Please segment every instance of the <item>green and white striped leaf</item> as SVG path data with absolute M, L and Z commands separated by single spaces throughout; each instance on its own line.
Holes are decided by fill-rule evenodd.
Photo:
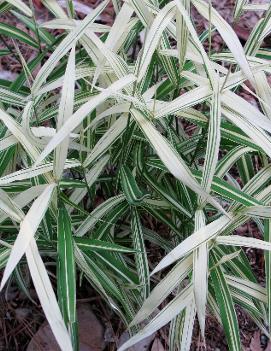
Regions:
M 191 285 L 189 285 L 180 293 L 160 312 L 145 326 L 142 330 L 132 337 L 119 348 L 118 351 L 123 351 L 134 345 L 145 338 L 152 334 L 159 329 L 165 325 L 178 314 L 190 304 L 193 298 L 193 294 Z
M 126 247 L 113 243 L 95 239 L 81 238 L 75 237 L 75 241 L 78 247 L 79 248 L 83 251 L 98 251 L 117 252 L 128 253 L 132 253 L 136 251 L 136 249 Z
M 159 43 L 159 41 L 163 32 L 166 28 L 175 14 L 175 5 L 172 1 L 165 6 L 163 8 L 156 17 L 153 22 L 149 30 L 144 44 L 142 56 L 140 59 L 140 64 L 138 76 L 138 81 L 141 81 L 145 74 L 148 66 L 152 58 L 152 56 Z
M 63 320 L 61 314 L 53 289 L 44 264 L 39 253 L 38 248 L 34 239 L 32 238 L 29 245 L 26 250 L 26 256 L 28 265 L 35 289 L 39 298 L 42 307 L 47 320 L 58 343 L 61 349 L 62 350 L 73 351 L 73 349 L 71 341 Z
M 202 243 L 193 253 L 193 286 L 195 303 L 202 337 L 204 338 L 205 330 L 205 319 L 206 309 L 208 290 L 208 271 L 209 265 L 208 258 L 209 254 L 208 249 L 208 243 Z M 202 210 L 197 210 L 195 213 L 195 233 L 205 227 L 205 218 L 204 214 Z
M 22 12 L 27 16 L 31 17 L 32 16 L 32 12 L 31 10 L 23 1 L 19 0 L 6 0 L 6 2 L 10 4 Z
M 44 185 L 40 185 L 34 186 L 25 190 L 21 192 L 13 198 L 12 199 L 8 198 L 7 201 L 12 202 L 11 206 L 14 204 L 16 208 L 11 208 L 16 214 L 14 215 L 19 217 L 18 223 L 19 222 L 24 219 L 24 214 L 21 208 L 23 208 L 42 193 L 45 189 L 47 185 L 48 184 L 42 184 Z M 12 219 L 12 212 L 8 214 L 8 209 L 4 210 L 2 211 L 6 213 L 4 213 L 0 215 L 0 223 L 1 223 L 10 216 Z M 5 194 L 1 194 L 1 200 L 5 199 Z M 6 206 L 10 205 L 7 202 Z M 14 220 L 16 220 L 15 217 Z
M 135 259 L 139 281 L 142 300 L 143 302 L 148 297 L 150 290 L 149 267 L 147 254 L 144 239 L 144 234 L 141 223 L 138 211 L 136 208 L 131 208 L 131 229 L 133 238 L 133 242 L 134 248 L 139 252 L 135 255 Z
M 241 351 L 241 346 L 240 337 L 237 318 L 229 288 L 222 270 L 218 265 L 215 268 L 211 270 L 211 278 L 214 285 L 215 294 L 217 303 L 220 311 L 220 315 L 224 328 L 227 339 L 229 350 L 234 351 Z M 213 256 L 211 256 L 211 264 L 215 265 L 217 263 L 217 259 Z
M 260 301 L 265 303 L 267 302 L 266 289 L 261 286 L 258 284 L 238 277 L 226 275 L 226 279 L 227 283 L 235 289 L 239 290 L 243 293 L 247 294 L 247 296 L 254 298 Z
M 190 351 L 191 347 L 193 333 L 193 329 L 196 315 L 196 308 L 195 303 L 192 299 L 191 303 L 186 307 L 183 317 L 182 329 L 180 332 L 180 339 L 181 337 L 180 344 L 180 350 L 186 351 Z
M 187 53 L 188 40 L 189 32 L 187 26 L 183 17 L 179 11 L 177 11 L 176 14 L 176 27 L 177 47 L 178 51 L 179 67 L 180 72 L 182 71 L 185 61 Z M 187 12 L 190 14 L 190 0 L 182 0 L 183 5 Z
M 189 255 L 175 266 L 167 275 L 167 276 L 160 281 L 151 292 L 148 298 L 144 302 L 142 306 L 136 315 L 131 323 L 131 327 L 132 326 L 141 322 L 151 315 L 155 310 L 167 297 L 176 287 L 179 284 L 188 276 L 192 269 L 192 257 L 193 256 Z
M 12 183 L 13 182 L 27 179 L 35 177 L 39 175 L 47 173 L 53 170 L 53 164 L 52 162 L 50 163 L 46 163 L 36 167 L 33 167 L 20 170 L 7 175 L 0 178 L 0 186 L 1 186 Z M 65 169 L 73 168 L 75 167 L 79 167 L 81 164 L 77 161 L 72 161 L 70 160 L 65 163 Z
M 22 221 L 20 225 L 20 230 L 16 239 L 13 247 L 10 254 L 3 276 L 1 283 L 0 290 L 2 289 L 11 274 L 21 258 L 24 254 L 31 240 L 33 239 L 36 232 L 41 221 L 42 220 L 49 205 L 52 194 L 56 184 L 49 184 L 45 189 L 39 197 L 35 200 L 27 214 Z
M 4 36 L 19 40 L 28 45 L 37 49 L 39 47 L 37 41 L 35 40 L 29 35 L 23 31 L 14 26 L 8 24 L 3 22 L 1 22 L 0 25 L 0 34 Z
M 271 273 L 270 269 L 271 251 L 265 251 L 265 269 L 266 279 L 265 277 L 266 282 L 267 302 L 267 308 L 268 324 L 269 328 L 268 329 L 270 334 L 271 322 Z M 271 236 L 270 238 L 271 233 L 271 229 L 270 224 L 271 226 L 271 219 L 270 221 L 269 219 L 264 221 L 264 240 L 269 243 L 271 242 Z
M 245 237 L 237 235 L 233 235 L 235 236 L 220 236 L 216 238 L 216 242 L 219 244 L 234 246 L 239 246 L 255 248 L 270 251 L 271 249 L 271 244 L 268 242 L 262 240 L 249 237 Z
M 59 287 L 58 289 L 61 295 L 57 297 L 61 300 L 62 314 L 65 322 L 70 334 L 74 350 L 78 349 L 78 333 L 76 309 L 76 276 L 73 241 L 72 232 L 72 227 L 69 215 L 67 211 L 63 205 L 59 205 L 61 206 L 58 211 L 57 223 L 58 267 L 58 283 Z
M 4 111 L 0 109 L 0 118 L 1 120 L 9 130 L 12 134 L 20 143 L 33 160 L 37 160 L 35 159 L 39 156 L 39 152 L 38 150 L 29 140 L 24 129 L 22 127 L 17 121 Z M 30 101 L 26 106 L 24 110 L 23 116 L 27 115 L 29 114 L 32 107 L 32 105 Z
M 53 70 L 59 61 L 80 38 L 83 34 L 88 25 L 94 22 L 97 17 L 104 9 L 108 3 L 108 0 L 105 0 L 92 12 L 82 20 L 81 24 L 71 31 L 59 45 L 54 51 L 50 57 L 42 67 L 39 71 L 33 83 L 32 90 L 33 94 L 36 94 L 42 85 Z
M 0 209 L 5 213 L 5 217 L 9 217 L 18 222 L 22 222 L 20 221 L 24 218 L 24 214 L 20 207 L 18 205 L 16 201 L 15 199 L 15 201 L 11 198 L 8 195 L 4 190 L 0 189 L 0 196 L 1 194 L 0 201 Z M 2 217 L 1 215 L 0 219 Z
M 213 7 L 209 8 L 208 3 L 201 0 L 192 0 L 193 4 L 202 16 L 209 20 L 209 10 L 211 14 L 210 21 L 215 27 L 218 31 L 225 42 L 241 68 L 247 77 L 252 82 L 254 82 L 253 74 L 250 68 L 247 60 L 242 46 L 236 34 L 232 28 Z
M 40 155 L 36 161 L 36 164 L 40 164 L 50 153 L 53 150 L 81 123 L 82 123 L 86 116 L 91 112 L 101 103 L 108 98 L 117 91 L 132 83 L 136 78 L 132 75 L 128 75 L 115 82 L 109 87 L 96 96 L 95 96 L 79 108 L 64 124 L 57 132 Z
M 127 126 L 127 116 L 124 114 L 119 117 L 107 131 L 107 132 L 103 134 L 103 135 L 95 145 L 91 151 L 86 158 L 83 164 L 84 167 L 87 167 L 94 162 L 97 158 L 102 156 L 104 153 L 108 152 L 108 150 L 113 143 L 122 135 L 125 130 Z
M 106 165 L 109 160 L 109 155 L 106 155 L 102 157 L 97 162 L 87 173 L 85 177 L 85 180 L 87 184 L 85 184 L 84 188 L 81 188 L 75 189 L 69 198 L 70 201 L 76 204 L 78 204 L 84 197 L 88 192 L 87 185 L 89 189 L 93 184 L 94 184 L 104 169 Z M 68 212 L 71 213 L 72 209 L 71 205 L 68 208 Z
M 203 227 L 188 237 L 180 244 L 176 247 L 168 254 L 163 258 L 153 271 L 152 274 L 154 274 L 175 262 L 177 260 L 188 254 L 200 246 L 200 245 L 205 243 L 212 239 L 218 235 L 220 231 L 222 231 L 225 226 L 231 222 L 230 218 L 226 216 L 222 216 Z
M 171 146 L 168 142 L 158 131 L 148 119 L 147 117 L 137 110 L 133 109 L 132 108 L 131 112 L 133 116 L 148 139 L 162 161 L 170 172 L 178 179 L 201 196 L 213 205 L 218 209 L 224 213 L 225 212 L 221 206 L 203 190 L 195 180 L 190 171 L 186 165 L 181 158 Z
M 149 194 L 144 194 L 140 189 L 132 173 L 128 167 L 129 166 L 123 165 L 120 170 L 121 180 L 122 189 L 125 195 L 127 200 L 130 205 L 135 205 L 140 204 L 143 200 Z
M 58 113 L 57 122 L 57 132 L 73 114 L 74 100 L 75 71 L 75 46 L 71 50 L 65 73 L 62 90 Z M 55 148 L 54 165 L 54 175 L 57 180 L 61 178 L 68 152 L 69 142 L 69 135 Z
M 117 195 L 117 196 L 109 198 L 109 199 L 105 201 L 92 211 L 88 217 L 84 220 L 77 230 L 76 229 L 75 235 L 81 237 L 94 227 L 93 226 L 98 222 L 102 220 L 103 222 L 102 217 L 106 214 L 113 208 L 120 203 L 126 200 L 124 195 Z

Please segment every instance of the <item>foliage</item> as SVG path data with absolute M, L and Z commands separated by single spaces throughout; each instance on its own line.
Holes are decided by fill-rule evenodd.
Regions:
M 12 278 L 26 291 L 25 281 L 14 274 L 21 267 L 27 265 L 45 315 L 62 350 L 78 350 L 76 306 L 76 284 L 82 275 L 124 321 L 133 336 L 119 350 L 124 350 L 170 322 L 170 350 L 189 350 L 196 316 L 204 339 L 206 311 L 213 313 L 224 328 L 230 350 L 242 350 L 235 308 L 238 304 L 268 336 L 271 319 L 271 272 L 270 268 L 271 232 L 271 170 L 269 160 L 271 153 L 271 91 L 267 78 L 271 71 L 270 52 L 260 47 L 271 28 L 271 7 L 259 7 L 265 10 L 263 18 L 257 23 L 243 49 L 233 30 L 209 3 L 202 0 L 144 0 L 113 1 L 116 16 L 112 27 L 98 22 L 109 1 L 104 1 L 82 20 L 77 19 L 72 1 L 68 1 L 67 13 L 53 0 L 41 0 L 55 18 L 46 23 L 38 24 L 31 7 L 19 0 L 9 0 L 0 4 L 1 13 L 9 11 L 27 28 L 29 33 L 1 22 L 0 34 L 10 45 L 1 51 L 1 55 L 12 55 L 21 61 L 22 71 L 14 82 L 0 80 L 0 187 L 1 266 L 4 270 L 1 288 Z M 245 253 L 245 246 L 265 250 L 266 270 L 266 288 L 258 284 Z M 238 227 L 251 220 L 256 223 L 262 239 L 233 235 Z M 208 30 L 198 35 L 191 20 L 190 10 L 193 5 L 210 24 Z M 213 31 L 218 31 L 224 43 L 221 53 L 210 52 Z M 150 245 L 165 255 L 151 273 L 154 263 L 149 256 Z M 57 280 L 57 299 L 45 263 L 54 264 Z M 251 10 L 247 2 L 237 0 L 234 14 L 237 21 L 243 11 Z M 20 50 L 21 42 L 36 53 L 31 62 L 26 62 Z M 258 103 L 257 108 L 239 95 L 241 91 L 250 92 Z M 150 228 L 149 223 L 163 223 L 162 229 Z M 155 274 L 174 264 L 165 275 Z

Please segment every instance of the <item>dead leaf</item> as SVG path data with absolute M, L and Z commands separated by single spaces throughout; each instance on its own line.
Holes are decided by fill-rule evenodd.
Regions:
M 151 351 L 165 351 L 164 347 L 161 342 L 159 338 L 155 338 L 155 339 L 152 345 Z
M 256 331 L 253 336 L 251 340 L 250 346 L 250 350 L 253 351 L 262 351 L 261 343 L 260 336 L 261 338 L 261 333 L 260 331 Z
M 42 6 L 41 0 L 33 0 L 34 7 L 38 8 L 39 10 L 42 9 L 43 5 Z
M 79 349 L 81 351 L 101 351 L 105 348 L 104 335 L 104 328 L 99 321 L 95 315 L 87 304 L 80 304 L 77 310 L 79 327 L 79 338 L 80 342 Z M 51 331 L 51 329 L 47 322 L 44 322 L 32 339 L 28 346 L 27 351 L 61 351 Z

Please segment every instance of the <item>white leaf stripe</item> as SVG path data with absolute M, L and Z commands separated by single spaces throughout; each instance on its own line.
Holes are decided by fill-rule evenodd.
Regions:
M 59 107 L 57 121 L 57 129 L 58 131 L 73 113 L 74 101 L 74 96 L 75 74 L 75 46 L 71 50 L 66 69 L 63 85 L 60 103 L 59 102 Z M 54 163 L 54 175 L 57 180 L 61 178 L 67 156 L 69 144 L 69 135 L 55 148 Z
M 153 147 L 162 161 L 171 173 L 178 179 L 197 193 L 202 196 L 203 199 L 211 203 L 216 208 L 223 213 L 226 213 L 221 206 L 209 195 L 201 188 L 190 172 L 188 168 L 181 158 L 171 146 L 166 139 L 162 136 L 148 119 L 140 111 L 133 109 L 130 111 L 144 133 L 151 143 Z
M 221 16 L 212 6 L 209 10 L 208 4 L 201 0 L 192 0 L 193 5 L 196 7 L 200 14 L 204 16 L 208 21 L 209 17 L 209 11 L 211 11 L 211 17 L 210 19 L 212 23 L 217 29 L 231 51 L 241 68 L 249 79 L 254 82 L 253 74 L 249 66 L 242 46 L 236 34 L 229 24 L 224 20 Z
M 76 326 L 77 322 L 76 311 L 76 275 L 74 255 L 73 248 L 73 244 L 72 231 L 70 219 L 67 211 L 64 206 L 61 206 L 58 212 L 57 224 L 58 248 L 59 272 L 59 280 L 58 284 L 60 284 L 61 297 L 63 301 L 63 312 L 64 320 L 66 324 L 69 328 L 70 333 L 73 343 L 74 348 L 78 347 L 77 346 L 78 332 Z
M 192 300 L 190 304 L 186 308 L 184 313 L 184 317 L 183 326 L 181 332 L 181 338 L 180 349 L 183 351 L 190 351 L 191 347 L 192 340 L 193 330 L 196 314 L 195 302 Z
M 189 285 L 178 295 L 160 312 L 154 317 L 150 323 L 146 326 L 138 333 L 132 337 L 119 348 L 118 351 L 123 351 L 127 349 L 135 344 L 153 333 L 165 325 L 173 318 L 185 308 L 187 307 L 193 298 L 192 287 Z
M 205 319 L 206 307 L 208 291 L 208 268 L 209 264 L 208 259 L 209 253 L 208 243 L 202 243 L 193 253 L 193 286 L 195 302 L 201 333 L 201 334 L 204 339 L 205 331 Z M 202 210 L 198 209 L 195 213 L 195 232 L 196 232 L 205 226 L 205 218 L 204 214 Z
M 126 196 L 122 195 L 118 195 L 110 198 L 101 204 L 90 213 L 89 217 L 86 218 L 75 232 L 75 235 L 81 237 L 85 234 L 87 233 L 87 231 L 91 230 L 96 223 L 111 209 L 118 204 L 124 201 Z
M 28 265 L 35 289 L 39 298 L 42 307 L 49 324 L 56 339 L 62 351 L 73 351 L 73 349 L 70 338 L 61 315 L 59 307 L 56 300 L 54 292 L 45 267 L 40 256 L 36 243 L 34 239 L 32 239 L 26 251 L 26 256 Z
M 139 187 L 130 169 L 125 165 L 123 165 L 120 170 L 121 182 L 122 188 L 127 200 L 131 205 L 135 205 L 140 203 L 148 194 L 143 193 Z
M 236 235 L 232 236 L 218 236 L 215 241 L 219 244 L 226 245 L 230 245 L 248 247 L 266 250 L 271 251 L 271 243 L 258 239 Z
M 150 29 L 147 36 L 144 46 L 142 56 L 140 61 L 140 65 L 138 77 L 138 81 L 142 80 L 142 79 L 145 74 L 150 61 L 152 57 L 153 53 L 157 46 L 163 31 L 169 23 L 175 14 L 174 3 L 170 2 L 161 10 L 154 20 Z
M 20 225 L 20 230 L 16 239 L 13 247 L 10 254 L 3 276 L 1 283 L 0 290 L 2 289 L 6 282 L 9 277 L 21 258 L 24 254 L 31 240 L 33 239 L 39 225 L 49 205 L 52 194 L 56 184 L 52 184 L 47 186 L 39 197 L 35 200 L 27 214 L 24 218 Z
M 110 242 L 104 241 L 97 239 L 88 239 L 75 237 L 75 241 L 78 247 L 79 248 L 84 251 L 85 250 L 97 251 L 102 250 L 109 251 L 124 252 L 128 253 L 137 251 L 135 249 L 126 247 L 116 244 Z
M 136 78 L 132 75 L 128 75 L 115 82 L 108 88 L 96 96 L 95 96 L 78 109 L 64 124 L 60 129 L 50 141 L 46 147 L 40 155 L 36 161 L 36 165 L 40 164 L 50 153 L 60 143 L 84 120 L 87 115 L 101 103 L 112 95 L 117 91 L 132 83 Z
M 44 174 L 53 170 L 53 163 L 48 163 L 36 167 L 32 167 L 27 169 L 20 170 L 0 178 L 0 186 L 1 186 L 12 183 L 13 182 L 31 178 L 35 177 L 39 175 Z M 65 165 L 65 169 L 73 168 L 75 167 L 79 167 L 81 164 L 77 161 L 68 160 Z
M 262 302 L 267 303 L 266 289 L 255 283 L 238 277 L 227 275 L 225 275 L 226 280 L 229 285 L 233 287 L 231 288 L 237 289 L 246 294 L 251 298 L 254 298 L 259 300 Z
M 88 187 L 91 187 L 96 181 L 100 175 L 109 160 L 109 155 L 104 155 L 106 156 L 101 157 L 97 163 L 87 172 L 86 176 L 86 180 Z M 87 193 L 88 189 L 87 191 L 86 185 L 84 188 L 80 189 L 75 189 L 71 195 L 70 194 L 69 200 L 74 203 L 77 204 L 82 200 Z M 68 212 L 71 213 L 72 209 L 72 205 L 68 207 Z
M 182 280 L 188 276 L 192 269 L 192 256 L 190 255 L 184 259 L 180 262 L 168 273 L 166 277 L 159 282 L 151 292 L 148 298 L 144 301 L 143 305 L 137 313 L 130 325 L 132 326 L 141 322 L 154 312 L 155 310 L 162 302 L 176 287 L 178 283 L 182 282 Z
M 270 251 L 265 251 L 265 264 L 266 276 L 265 281 L 266 281 L 267 301 L 267 315 L 269 327 L 271 324 L 271 273 L 270 269 L 271 253 Z M 271 236 L 270 238 L 271 232 L 271 220 L 269 219 L 264 221 L 264 239 L 265 241 L 270 243 L 271 241 Z
M 152 274 L 154 274 L 164 268 L 173 263 L 177 260 L 186 255 L 194 250 L 202 244 L 217 236 L 220 231 L 222 231 L 225 226 L 232 221 L 226 216 L 221 216 L 221 217 L 203 227 L 191 235 L 187 238 L 180 244 L 176 247 L 168 254 L 163 258 L 153 271 Z
M 10 217 L 16 221 L 19 222 L 24 218 L 24 214 L 20 208 L 14 200 L 8 196 L 4 190 L 0 189 L 0 196 L 1 194 L 0 201 L 0 209 L 5 213 L 5 217 Z M 3 217 L 2 215 L 0 218 L 2 219 Z M 1 223 L 1 219 L 0 221 Z
M 25 149 L 33 160 L 35 160 L 39 156 L 39 152 L 35 146 L 29 141 L 25 134 L 25 132 L 20 124 L 17 122 L 9 115 L 4 111 L 0 109 L 0 118 L 3 123 L 4 123 L 11 133 L 15 136 Z M 30 113 L 30 110 L 32 106 L 30 101 L 25 107 L 24 111 L 24 115 Z
M 83 164 L 84 167 L 87 167 L 93 163 L 97 158 L 102 156 L 105 152 L 107 152 L 109 148 L 123 133 L 127 125 L 127 118 L 126 114 L 124 114 L 119 117 L 107 131 L 99 140 L 88 155 Z
M 35 79 L 33 84 L 32 89 L 33 94 L 36 94 L 49 75 L 55 67 L 57 63 L 68 51 L 83 34 L 88 25 L 93 22 L 96 18 L 103 10 L 107 6 L 108 0 L 103 2 L 81 22 L 81 24 L 68 34 L 65 38 L 59 45 L 39 71 Z
M 144 301 L 148 297 L 150 289 L 149 269 L 147 256 L 143 233 L 141 224 L 140 219 L 138 212 L 136 208 L 132 208 L 132 213 L 131 227 L 133 238 L 134 247 L 138 252 L 135 259 L 141 288 L 141 295 Z
M 229 348 L 232 351 L 241 351 L 241 345 L 238 324 L 237 319 L 229 289 L 227 284 L 223 273 L 220 267 L 216 265 L 216 268 L 211 271 L 211 277 L 214 283 L 215 291 L 216 298 L 220 309 L 220 313 L 227 339 Z M 213 255 L 212 262 L 214 264 L 218 263 Z
M 215 172 L 216 166 L 218 160 L 218 156 L 220 144 L 220 130 L 221 112 L 220 89 L 219 83 L 219 79 L 217 76 L 217 82 L 214 88 L 211 107 L 209 124 L 208 129 L 208 137 L 205 158 L 204 167 L 201 184 L 204 190 L 209 193 L 211 186 L 213 177 Z
M 21 11 L 26 15 L 30 17 L 32 16 L 32 12 L 31 10 L 23 1 L 19 0 L 6 0 L 7 3 L 9 3 Z

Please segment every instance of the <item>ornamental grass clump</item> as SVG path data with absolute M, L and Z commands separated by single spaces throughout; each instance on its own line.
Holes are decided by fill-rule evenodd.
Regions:
M 21 64 L 21 72 L 14 81 L 0 80 L 0 233 L 0 266 L 3 270 L 1 289 L 11 280 L 27 291 L 23 274 L 30 274 L 42 308 L 62 351 L 78 351 L 78 331 L 76 311 L 76 294 L 80 277 L 84 277 L 88 282 L 122 320 L 132 336 L 118 351 L 123 351 L 169 323 L 169 350 L 190 350 L 194 324 L 198 322 L 202 339 L 204 339 L 206 314 L 213 314 L 224 330 L 230 351 L 242 350 L 235 306 L 239 306 L 269 338 L 271 321 L 271 162 L 271 90 L 267 79 L 271 69 L 271 53 L 263 44 L 271 29 L 271 5 L 251 5 L 245 0 L 236 0 L 233 19 L 237 22 L 243 12 L 258 9 L 265 12 L 256 24 L 243 47 L 234 31 L 209 2 L 201 0 L 113 0 L 115 18 L 111 27 L 99 20 L 109 1 L 103 1 L 82 19 L 78 19 L 72 0 L 67 0 L 67 12 L 54 0 L 41 0 L 42 4 L 50 13 L 49 22 L 36 21 L 33 4 L 16 0 L 7 0 L 0 5 L 0 15 L 7 12 L 21 24 L 17 27 L 0 22 L 0 36 L 7 47 L 0 49 L 0 56 L 13 56 Z M 265 287 L 259 284 L 246 254 L 247 247 L 263 250 L 265 261 Z M 197 33 L 190 14 L 192 6 L 210 23 L 206 31 Z M 237 230 L 241 225 L 252 222 L 257 226 L 258 238 L 239 235 Z M 218 32 L 224 42 L 219 53 L 212 51 L 212 36 Z M 25 46 L 33 52 L 31 60 L 26 60 L 23 54 Z M 239 92 L 244 92 L 253 98 L 256 104 L 248 102 Z M 49 270 L 56 274 L 56 282 L 50 279 Z M 154 247 L 157 255 L 149 255 L 149 250 Z

